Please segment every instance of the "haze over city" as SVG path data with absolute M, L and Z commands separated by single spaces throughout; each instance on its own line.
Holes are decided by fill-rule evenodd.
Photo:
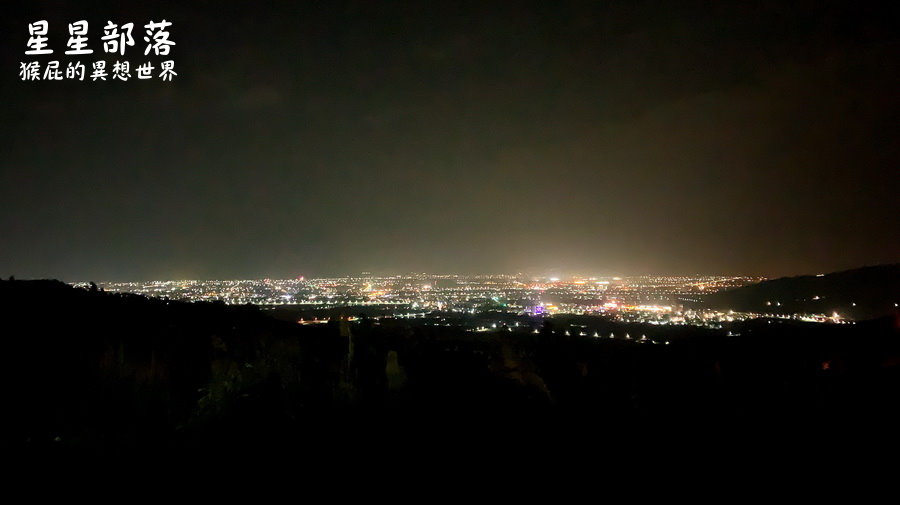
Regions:
M 5 6 L 2 28 L 0 191 L 0 275 L 68 280 L 251 279 L 429 271 L 450 274 L 526 272 L 541 275 L 740 275 L 772 277 L 827 272 L 897 260 L 900 251 L 896 112 L 900 88 L 896 7 L 889 4 L 749 2 L 565 2 L 559 5 L 542 2 L 299 2 L 260 5 L 228 2 L 76 3 L 31 2 Z M 171 81 L 21 81 L 14 71 L 27 57 L 28 23 L 47 19 L 49 43 L 63 63 L 67 23 L 86 19 L 96 52 L 104 24 L 169 20 L 176 77 Z

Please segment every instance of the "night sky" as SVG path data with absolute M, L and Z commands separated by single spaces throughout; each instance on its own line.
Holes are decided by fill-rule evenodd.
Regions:
M 3 5 L 0 128 L 0 275 L 103 281 L 186 278 L 275 278 L 373 272 L 614 274 L 673 273 L 788 275 L 823 272 L 900 260 L 900 26 L 900 13 L 887 2 L 390 2 L 294 2 L 32 2 Z M 105 21 L 135 22 L 138 37 L 149 20 L 173 21 L 175 81 L 21 82 L 19 62 L 78 61 L 64 54 L 68 23 L 87 18 L 92 55 L 79 61 L 116 60 L 103 52 L 100 38 Z M 25 56 L 29 22 L 47 19 L 53 56 Z M 143 40 L 120 59 L 143 62 Z

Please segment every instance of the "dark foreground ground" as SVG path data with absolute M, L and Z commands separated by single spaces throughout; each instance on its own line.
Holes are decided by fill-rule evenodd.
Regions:
M 764 320 L 738 324 L 723 332 L 675 327 L 626 327 L 592 317 L 551 318 L 536 335 L 531 330 L 478 333 L 414 322 L 365 319 L 304 326 L 270 317 L 255 307 L 233 307 L 212 303 L 183 303 L 77 289 L 52 281 L 0 281 L 0 320 L 2 335 L 0 446 L 28 452 L 88 451 L 92 452 L 197 450 L 226 453 L 242 450 L 344 454 L 367 448 L 383 452 L 403 448 L 430 454 L 466 447 L 560 447 L 578 451 L 624 439 L 654 436 L 680 437 L 695 431 L 743 436 L 767 429 L 783 433 L 804 428 L 888 425 L 900 420 L 900 338 L 896 316 L 848 325 L 801 324 Z M 657 344 L 593 337 L 593 333 L 648 334 Z

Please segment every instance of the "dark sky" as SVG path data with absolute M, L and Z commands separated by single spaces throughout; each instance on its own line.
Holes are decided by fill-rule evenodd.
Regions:
M 900 11 L 875 6 L 892 2 L 391 2 L 294 2 L 28 2 L 21 6 L 4 3 L 0 119 L 0 275 L 88 280 L 132 280 L 162 278 L 252 278 L 378 272 L 516 272 L 580 274 L 702 273 L 780 275 L 822 272 L 899 260 Z M 87 18 L 92 55 L 81 61 L 108 60 L 99 40 L 105 21 L 144 23 L 163 18 L 173 22 L 175 82 L 20 82 L 19 62 L 79 59 L 64 55 L 68 23 Z M 25 56 L 28 22 L 48 19 L 53 57 Z M 122 59 L 144 61 L 142 39 Z

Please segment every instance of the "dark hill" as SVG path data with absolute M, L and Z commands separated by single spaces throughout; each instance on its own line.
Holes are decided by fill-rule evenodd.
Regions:
M 705 299 L 705 305 L 714 308 L 752 312 L 785 314 L 796 313 L 823 313 L 829 315 L 836 312 L 843 317 L 854 319 L 870 319 L 897 313 L 900 302 L 900 263 L 891 265 L 873 266 L 827 274 L 780 278 L 711 295 Z
M 31 451 L 140 448 L 147 451 L 187 448 L 229 452 L 246 447 L 280 451 L 302 446 L 302 454 L 341 454 L 357 452 L 368 444 L 386 442 L 375 454 L 409 445 L 435 455 L 459 445 L 484 448 L 507 442 L 530 450 L 542 442 L 581 448 L 588 442 L 606 440 L 598 429 L 604 426 L 711 426 L 750 426 L 754 421 L 829 419 L 896 419 L 900 409 L 900 344 L 897 320 L 888 318 L 851 325 L 817 324 L 764 320 L 736 323 L 723 331 L 618 323 L 591 316 L 557 316 L 541 321 L 544 328 L 535 334 L 529 329 L 475 333 L 425 320 L 373 319 L 309 326 L 273 319 L 254 306 L 178 302 L 75 288 L 56 281 L 0 281 L 0 405 L 0 447 Z M 624 333 L 645 334 L 670 344 L 643 344 L 621 338 Z M 621 335 L 616 339 L 590 337 L 595 332 Z

